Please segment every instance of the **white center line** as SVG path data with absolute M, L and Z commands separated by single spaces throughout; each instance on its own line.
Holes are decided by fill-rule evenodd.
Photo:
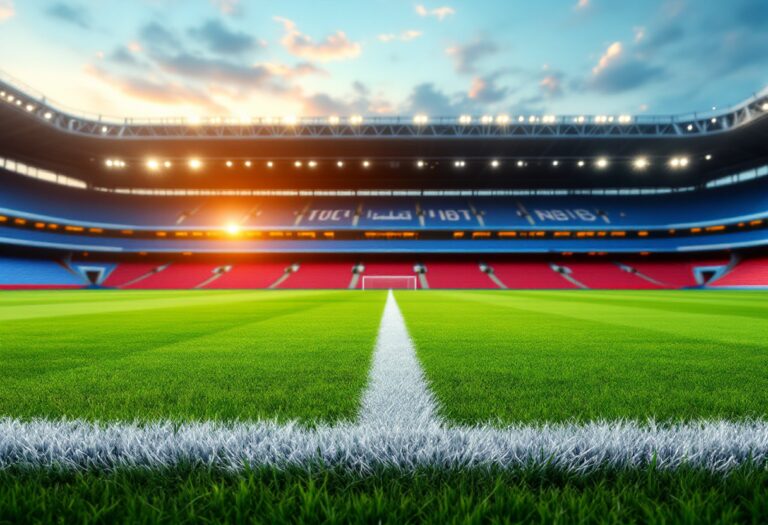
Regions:
M 441 425 L 437 413 L 437 403 L 427 384 L 402 315 L 393 294 L 390 289 L 386 302 L 374 351 L 373 363 L 369 377 L 369 384 L 363 396 L 359 422 L 360 426 L 372 426 L 390 429 L 418 429 Z

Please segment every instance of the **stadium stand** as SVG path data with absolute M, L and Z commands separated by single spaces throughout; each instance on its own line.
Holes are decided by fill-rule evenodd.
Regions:
M 578 287 L 553 269 L 549 263 L 543 262 L 517 262 L 502 261 L 489 263 L 494 275 L 506 288 L 513 289 L 573 289 Z
M 288 264 L 283 262 L 274 263 L 268 262 L 258 263 L 234 264 L 229 267 L 229 271 L 222 273 L 220 277 L 205 285 L 204 288 L 209 289 L 263 289 L 272 287 L 275 283 L 285 275 Z
M 353 272 L 354 264 L 350 262 L 304 262 L 298 264 L 297 269 L 290 274 L 278 287 L 284 289 L 345 289 L 350 287 L 354 275 Z
M 120 287 L 134 282 L 140 279 L 148 277 L 152 272 L 158 268 L 159 264 L 131 263 L 120 263 L 112 271 L 103 282 L 102 285 L 106 287 Z
M 688 260 L 674 261 L 630 261 L 623 264 L 636 270 L 639 274 L 659 283 L 666 288 L 675 288 L 675 289 L 699 286 L 701 283 L 697 279 L 695 269 L 709 267 L 723 267 L 728 264 L 728 260 Z
M 19 258 L 0 257 L 0 289 L 8 290 L 15 289 L 31 289 L 80 288 L 86 285 L 85 279 L 56 261 L 41 259 Z
M 727 273 L 723 276 L 711 283 L 710 286 L 719 287 L 768 287 L 768 257 L 756 257 L 743 260 Z
M 593 289 L 659 289 L 665 286 L 653 282 L 638 275 L 626 271 L 618 264 L 611 262 L 562 261 L 557 264 L 570 270 L 570 276 L 588 288 Z
M 163 269 L 154 273 L 143 279 L 122 286 L 122 288 L 129 289 L 190 289 L 197 288 L 205 284 L 216 275 L 214 272 L 222 265 L 210 264 L 203 264 L 183 263 L 177 264 L 173 263 L 159 267 Z
M 485 273 L 481 269 L 479 263 L 475 262 L 455 262 L 436 261 L 425 263 L 426 273 L 426 279 L 430 288 L 439 289 L 499 289 L 498 285 Z
M 380 198 L 333 197 L 295 198 L 168 196 L 129 195 L 59 187 L 51 194 L 49 184 L 0 171 L 4 190 L 0 195 L 0 214 L 20 214 L 28 218 L 74 223 L 86 226 L 144 228 L 220 229 L 230 223 L 259 228 L 410 229 L 478 229 L 484 227 L 506 229 L 607 228 L 658 228 L 716 224 L 729 221 L 750 220 L 768 215 L 768 181 L 760 180 L 728 187 L 691 192 L 637 196 L 583 196 L 476 197 L 469 199 L 444 197 L 414 198 L 396 198 L 389 202 Z

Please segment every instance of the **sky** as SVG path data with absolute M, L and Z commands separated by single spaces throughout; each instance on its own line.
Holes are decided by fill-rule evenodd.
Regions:
M 768 86 L 768 0 L 104 0 L 0 0 L 0 72 L 36 90 L 61 107 L 114 117 L 401 115 L 652 114 L 669 114 L 708 110 L 737 103 Z

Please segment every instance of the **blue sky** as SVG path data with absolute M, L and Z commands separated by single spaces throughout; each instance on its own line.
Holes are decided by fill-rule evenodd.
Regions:
M 768 85 L 768 0 L 369 0 L 363 1 L 331 0 L 0 0 L 0 69 L 67 107 L 113 116 L 272 115 L 428 114 L 432 116 L 466 114 L 660 114 L 704 110 L 736 103 Z

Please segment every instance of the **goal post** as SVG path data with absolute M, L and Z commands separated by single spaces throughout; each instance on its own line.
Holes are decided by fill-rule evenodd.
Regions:
M 414 290 L 418 289 L 417 276 L 362 276 L 362 290 L 377 289 L 405 289 Z

